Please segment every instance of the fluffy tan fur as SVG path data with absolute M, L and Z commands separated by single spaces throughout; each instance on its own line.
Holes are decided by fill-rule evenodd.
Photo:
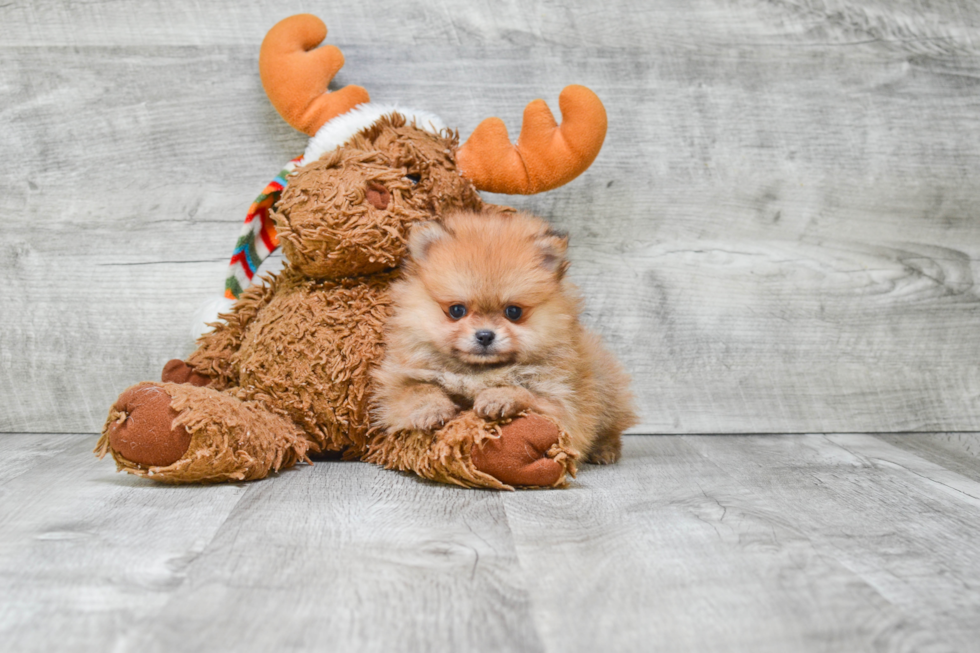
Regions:
M 587 462 L 612 463 L 620 458 L 622 431 L 636 422 L 626 373 L 595 335 L 580 325 L 581 300 L 576 288 L 565 279 L 567 239 L 535 216 L 487 209 L 481 212 L 454 212 L 442 220 L 416 226 L 408 244 L 412 256 L 403 279 L 390 288 L 394 311 L 386 329 L 386 354 L 375 375 L 374 416 L 391 433 L 413 430 L 432 431 L 451 421 L 460 410 L 472 409 L 478 416 L 493 420 L 508 418 L 530 410 L 552 418 L 568 432 L 572 450 L 585 456 Z

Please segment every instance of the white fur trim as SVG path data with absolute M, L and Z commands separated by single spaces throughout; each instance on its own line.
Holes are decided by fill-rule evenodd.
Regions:
M 418 127 L 437 135 L 446 128 L 442 120 L 436 115 L 428 112 L 405 108 L 394 105 L 367 103 L 356 106 L 347 112 L 333 118 L 323 125 L 310 140 L 304 153 L 304 157 L 299 166 L 318 159 L 325 153 L 342 146 L 357 133 L 373 124 L 383 116 L 395 112 L 404 115 L 411 124 L 413 120 Z
M 198 308 L 193 317 L 193 323 L 191 329 L 191 335 L 195 340 L 203 334 L 212 330 L 208 323 L 220 321 L 218 317 L 218 313 L 228 313 L 235 304 L 235 300 L 229 299 L 220 294 L 207 300 Z

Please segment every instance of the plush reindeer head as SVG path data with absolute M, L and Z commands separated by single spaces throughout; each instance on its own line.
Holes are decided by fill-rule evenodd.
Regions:
M 259 66 L 264 88 L 276 109 L 289 124 L 314 137 L 275 205 L 273 216 L 287 258 L 303 273 L 316 278 L 369 274 L 396 266 L 405 254 L 409 226 L 453 209 L 478 209 L 483 205 L 477 190 L 514 194 L 532 194 L 555 188 L 575 178 L 591 164 L 602 145 L 606 129 L 606 113 L 596 94 L 582 86 L 566 86 L 559 99 L 563 122 L 559 126 L 543 100 L 535 100 L 525 108 L 522 130 L 516 145 L 510 143 L 504 123 L 496 117 L 483 121 L 461 148 L 456 135 L 431 114 L 369 104 L 366 90 L 353 85 L 328 93 L 327 86 L 345 61 L 336 46 L 315 47 L 327 36 L 324 23 L 310 14 L 286 18 L 271 29 L 261 47 Z

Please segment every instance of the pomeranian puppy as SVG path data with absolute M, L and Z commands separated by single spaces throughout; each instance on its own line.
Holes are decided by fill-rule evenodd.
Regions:
M 415 226 L 409 240 L 410 257 L 403 278 L 391 287 L 394 310 L 387 327 L 385 359 L 375 373 L 374 415 L 378 423 L 391 432 L 414 429 L 435 430 L 461 410 L 472 408 L 479 416 L 492 420 L 513 417 L 526 410 L 553 417 L 571 435 L 571 447 L 589 463 L 614 464 L 621 455 L 621 432 L 636 422 L 627 374 L 596 335 L 584 329 L 579 321 L 582 303 L 576 288 L 566 280 L 568 237 L 551 230 L 546 222 L 528 214 L 489 211 L 481 213 L 458 213 Z

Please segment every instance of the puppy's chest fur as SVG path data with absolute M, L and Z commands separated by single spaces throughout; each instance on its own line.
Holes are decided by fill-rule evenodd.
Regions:
M 412 375 L 416 380 L 438 385 L 448 394 L 456 399 L 465 399 L 470 404 L 480 392 L 486 389 L 496 387 L 517 386 L 522 387 L 539 396 L 549 396 L 557 398 L 568 393 L 571 389 L 566 375 L 553 368 L 540 365 L 513 364 L 504 366 L 462 372 L 443 369 L 414 369 Z

